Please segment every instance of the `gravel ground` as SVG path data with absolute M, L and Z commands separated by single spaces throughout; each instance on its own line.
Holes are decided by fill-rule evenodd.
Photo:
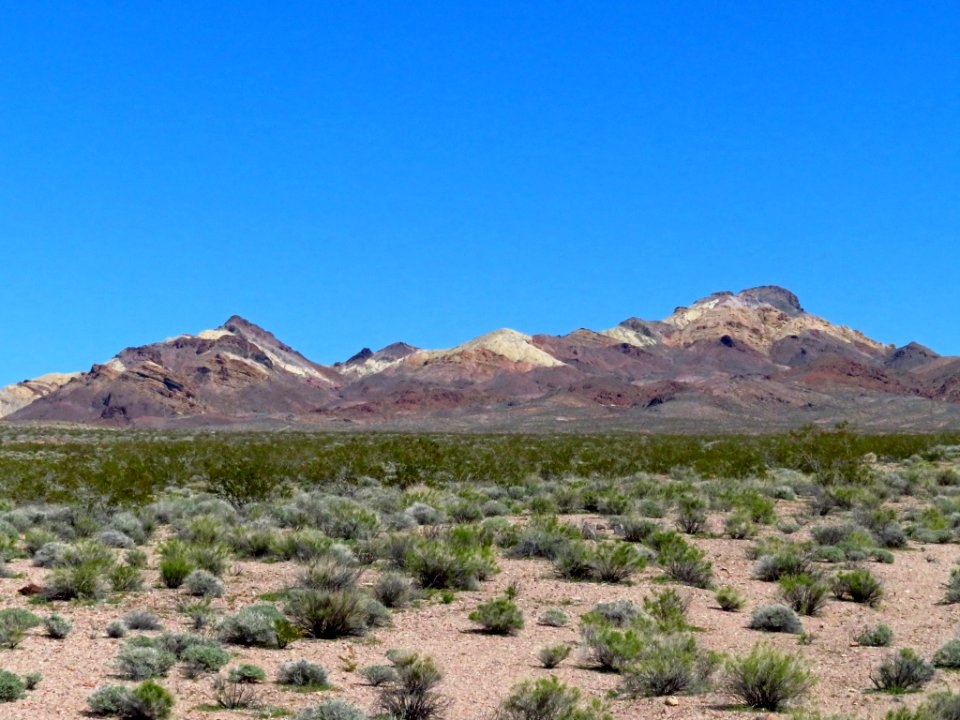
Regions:
M 300 693 L 269 683 L 257 687 L 264 704 L 293 711 L 326 696 L 341 696 L 375 713 L 377 693 L 346 665 L 382 664 L 385 650 L 404 646 L 431 654 L 445 674 L 439 689 L 449 700 L 448 720 L 489 720 L 510 687 L 522 679 L 555 676 L 590 695 L 603 698 L 618 685 L 618 675 L 594 671 L 575 653 L 554 671 L 541 668 L 534 654 L 543 644 L 578 640 L 577 618 L 598 602 L 629 598 L 638 603 L 658 585 L 656 568 L 645 569 L 631 584 L 613 585 L 562 582 L 554 578 L 546 561 L 500 559 L 501 572 L 475 592 L 461 592 L 449 605 L 435 600 L 395 613 L 393 626 L 376 630 L 366 637 L 335 641 L 299 640 L 283 651 L 229 647 L 235 655 L 230 664 L 255 663 L 273 677 L 280 663 L 304 657 L 327 668 L 334 689 L 320 693 Z M 916 705 L 932 690 L 960 688 L 960 674 L 939 671 L 925 692 L 898 697 L 871 692 L 870 672 L 890 649 L 856 647 L 851 634 L 865 624 L 888 623 L 895 632 L 894 647 L 913 647 L 927 658 L 954 634 L 960 606 L 938 605 L 950 567 L 960 558 L 956 545 L 930 545 L 897 551 L 894 565 L 868 565 L 885 583 L 886 597 L 878 609 L 831 600 L 819 617 L 803 619 L 805 628 L 815 636 L 811 645 L 799 646 L 795 635 L 765 634 L 745 629 L 752 607 L 775 601 L 777 585 L 751 580 L 752 563 L 744 555 L 751 541 L 695 539 L 714 563 L 716 584 L 736 587 L 748 598 L 744 612 L 726 613 L 717 608 L 711 591 L 682 588 L 691 598 L 689 621 L 700 629 L 697 640 L 708 649 L 735 654 L 747 652 L 760 639 L 808 658 L 820 682 L 802 704 L 806 709 L 877 719 L 899 704 Z M 99 685 L 123 682 L 112 677 L 111 664 L 122 641 L 105 637 L 106 624 L 134 609 L 148 609 L 160 615 L 166 629 L 187 632 L 188 626 L 176 609 L 182 593 L 157 587 L 156 571 L 146 571 L 150 591 L 98 604 L 56 603 L 46 606 L 33 606 L 16 591 L 28 582 L 42 583 L 46 572 L 18 559 L 9 565 L 21 577 L 0 579 L 0 607 L 24 607 L 42 615 L 56 610 L 74 622 L 73 632 L 63 641 L 49 639 L 38 627 L 14 650 L 0 650 L 0 667 L 21 674 L 37 670 L 45 676 L 38 688 L 16 703 L 0 705 L 0 718 L 41 720 L 84 717 L 87 696 Z M 676 705 L 668 705 L 663 698 L 634 700 L 608 699 L 614 718 L 730 718 L 743 716 L 724 691 L 679 697 Z M 297 568 L 289 563 L 237 562 L 225 578 L 229 592 L 214 604 L 220 613 L 238 609 L 290 584 Z M 496 596 L 513 580 L 520 584 L 519 604 L 528 622 L 515 637 L 478 635 L 466 615 L 481 601 Z M 175 718 L 192 720 L 242 717 L 240 712 L 200 710 L 197 706 L 212 702 L 211 678 L 187 679 L 176 669 L 159 682 L 176 694 Z M 538 625 L 535 619 L 547 608 L 562 608 L 572 621 L 562 629 Z M 371 570 L 361 582 L 373 581 Z M 712 527 L 722 527 L 714 517 Z

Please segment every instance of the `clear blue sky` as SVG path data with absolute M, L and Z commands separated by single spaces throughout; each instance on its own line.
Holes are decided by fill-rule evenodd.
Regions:
M 655 319 L 712 291 L 773 283 L 793 289 L 810 311 L 898 344 L 915 339 L 943 352 L 960 354 L 957 281 L 960 267 L 960 8 L 956 2 L 283 2 L 48 2 L 4 3 L 0 15 L 0 385 L 56 370 L 84 369 L 125 347 L 218 325 L 235 312 L 261 324 L 315 360 L 330 362 L 401 339 L 425 347 L 449 346 L 502 325 L 533 333 L 607 328 L 632 315 Z

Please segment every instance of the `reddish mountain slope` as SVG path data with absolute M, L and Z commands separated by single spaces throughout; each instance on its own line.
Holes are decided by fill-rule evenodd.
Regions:
M 578 330 L 563 336 L 527 335 L 503 328 L 446 350 L 426 350 L 399 342 L 375 352 L 367 349 L 332 367 L 317 365 L 255 324 L 235 316 L 219 328 L 127 350 L 64 384 L 34 383 L 35 392 L 19 385 L 0 391 L 0 398 L 16 397 L 9 420 L 62 421 L 146 425 L 297 422 L 331 426 L 344 423 L 410 428 L 538 428 L 559 426 L 692 430 L 755 429 L 851 419 L 866 427 L 960 427 L 960 358 L 947 358 L 915 343 L 895 349 L 806 312 L 793 292 L 766 285 L 736 293 L 715 293 L 656 322 L 632 318 L 606 331 Z

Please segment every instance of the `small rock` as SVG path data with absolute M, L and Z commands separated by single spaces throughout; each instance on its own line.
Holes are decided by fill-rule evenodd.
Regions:
M 665 705 L 673 707 L 679 705 L 679 702 L 677 698 L 673 697 L 667 697 L 665 700 Z

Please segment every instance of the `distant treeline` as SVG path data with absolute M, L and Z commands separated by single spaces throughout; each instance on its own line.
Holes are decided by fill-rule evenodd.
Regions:
M 872 453 L 880 461 L 899 461 L 915 455 L 934 460 L 943 447 L 960 445 L 960 433 L 860 435 L 845 425 L 827 430 L 806 427 L 790 433 L 759 436 L 684 436 L 624 434 L 584 435 L 526 435 L 334 433 L 282 432 L 181 433 L 150 431 L 5 431 L 0 436 L 0 494 L 14 502 L 78 502 L 95 505 L 136 505 L 147 501 L 166 487 L 187 485 L 204 488 L 240 502 L 265 496 L 275 489 L 373 481 L 399 487 L 469 482 L 509 484 L 571 476 L 610 478 L 627 477 L 640 473 L 667 473 L 685 467 L 704 477 L 740 478 L 762 476 L 771 468 L 789 468 L 815 474 L 821 483 L 856 482 L 864 466 L 863 457 Z

